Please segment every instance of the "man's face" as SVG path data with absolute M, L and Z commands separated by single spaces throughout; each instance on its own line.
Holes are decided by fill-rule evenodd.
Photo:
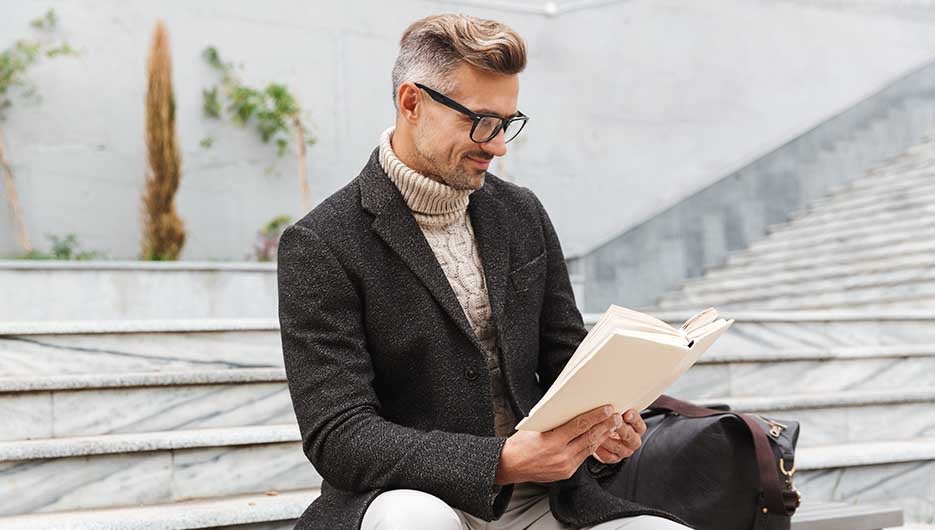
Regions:
M 416 125 L 413 142 L 416 153 L 422 160 L 422 172 L 434 175 L 453 188 L 476 190 L 483 186 L 486 171 L 494 156 L 505 156 L 506 148 L 502 130 L 490 141 L 476 144 L 470 137 L 472 122 L 471 118 L 432 99 L 426 91 L 421 91 L 424 110 Z M 477 113 L 490 113 L 505 117 L 516 114 L 519 85 L 517 75 L 504 75 L 485 72 L 464 64 L 455 71 L 456 91 L 445 95 Z

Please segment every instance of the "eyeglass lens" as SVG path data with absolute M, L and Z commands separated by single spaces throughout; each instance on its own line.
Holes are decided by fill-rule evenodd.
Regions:
M 480 119 L 475 128 L 471 139 L 477 142 L 482 142 L 489 141 L 497 133 L 496 129 L 501 125 L 502 121 L 497 118 L 484 116 Z M 523 120 L 516 120 L 514 121 L 508 121 L 504 129 L 504 137 L 506 143 L 516 137 L 523 125 Z

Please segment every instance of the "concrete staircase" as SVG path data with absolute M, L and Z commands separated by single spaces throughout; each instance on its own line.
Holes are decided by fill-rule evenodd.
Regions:
M 125 321 L 10 323 L 0 325 L 0 490 L 16 493 L 0 497 L 0 528 L 194 528 L 238 526 L 245 528 L 291 528 L 291 524 L 317 494 L 321 479 L 303 454 L 282 365 L 277 321 L 253 320 Z
M 762 310 L 862 308 L 935 308 L 935 148 L 935 136 L 849 185 L 810 205 L 787 222 L 770 227 L 768 236 L 742 251 L 729 256 L 725 265 L 706 271 L 702 277 L 688 281 L 678 290 L 661 297 L 653 310 L 676 311 L 716 304 L 721 309 L 752 309 Z
M 931 137 L 880 168 L 814 202 L 786 223 L 770 227 L 769 236 L 730 256 L 725 264 L 661 297 L 655 306 L 641 308 L 678 323 L 709 305 L 742 326 L 723 340 L 669 392 L 684 397 L 722 399 L 738 409 L 802 422 L 798 484 L 808 499 L 873 503 L 904 507 L 907 521 L 935 523 L 935 257 L 935 137 Z
M 276 320 L 249 320 L 7 323 L 0 329 L 0 484 L 17 494 L 0 497 L 0 528 L 122 528 L 203 528 L 286 529 L 318 493 L 321 478 L 303 455 L 281 363 Z M 935 313 L 907 313 L 863 322 L 860 315 L 841 313 L 836 320 L 805 312 L 734 314 L 737 322 L 710 354 L 673 387 L 669 393 L 703 403 L 726 402 L 739 409 L 802 421 L 797 480 L 807 499 L 834 498 L 852 501 L 895 501 L 924 515 L 923 489 L 935 466 L 935 425 L 930 411 L 935 391 Z M 856 330 L 860 330 L 863 349 L 846 347 Z M 899 337 L 912 340 L 912 346 L 892 347 Z M 680 314 L 662 314 L 670 323 L 684 320 Z M 886 441 L 898 435 L 898 445 Z M 893 423 L 894 413 L 905 420 Z

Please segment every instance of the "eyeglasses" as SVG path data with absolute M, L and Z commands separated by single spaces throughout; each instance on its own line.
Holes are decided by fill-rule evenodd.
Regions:
M 470 135 L 471 140 L 477 143 L 485 143 L 494 138 L 502 129 L 504 133 L 505 143 L 515 138 L 524 127 L 529 117 L 518 111 L 516 116 L 505 118 L 492 114 L 476 113 L 459 103 L 436 91 L 420 83 L 415 83 L 416 86 L 425 91 L 436 101 L 469 117 L 473 120 Z

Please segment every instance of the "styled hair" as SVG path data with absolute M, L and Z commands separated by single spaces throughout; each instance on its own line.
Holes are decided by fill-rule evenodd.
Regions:
M 398 106 L 396 98 L 400 84 L 407 82 L 418 82 L 444 93 L 452 92 L 456 88 L 451 73 L 464 62 L 483 71 L 508 75 L 520 73 L 526 66 L 526 48 L 524 40 L 513 30 L 500 22 L 461 14 L 439 14 L 429 16 L 416 21 L 405 30 L 400 41 L 400 50 L 392 71 L 393 97 L 394 106 Z

